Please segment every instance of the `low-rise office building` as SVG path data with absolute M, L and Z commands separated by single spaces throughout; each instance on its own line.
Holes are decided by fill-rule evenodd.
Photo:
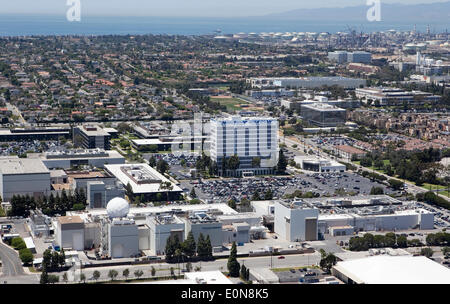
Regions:
M 180 198 L 183 190 L 147 164 L 124 164 L 122 165 L 105 165 L 105 168 L 108 173 L 116 178 L 124 185 L 130 184 L 134 195 L 143 196 L 145 200 L 155 200 L 159 198 L 162 199 L 165 195 L 168 200 L 176 200 Z
M 110 143 L 111 135 L 103 129 L 97 126 L 89 125 L 82 125 L 84 126 L 74 127 L 73 130 L 73 142 L 75 146 L 79 146 L 88 149 L 93 149 L 98 148 L 106 150 L 111 150 Z
M 335 161 L 331 160 L 323 159 L 312 156 L 296 156 L 294 159 L 297 164 L 304 170 L 323 173 L 326 172 L 346 172 L 346 166 Z
M 322 127 L 333 127 L 344 126 L 346 121 L 346 110 L 328 104 L 322 103 L 314 103 L 310 104 L 301 104 L 301 114 L 304 120 L 315 126 Z

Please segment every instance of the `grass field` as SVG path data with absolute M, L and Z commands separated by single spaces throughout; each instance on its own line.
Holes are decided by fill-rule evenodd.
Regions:
M 424 184 L 423 184 L 422 188 L 426 189 L 426 190 L 430 191 L 430 189 L 434 192 L 435 190 L 442 189 L 447 190 L 447 188 L 446 186 L 430 184 L 426 183 Z M 450 192 L 448 191 L 439 191 L 438 193 L 444 196 L 449 197 L 450 197 Z
M 378 169 L 373 166 L 369 167 L 364 167 L 367 168 L 384 174 L 386 173 L 384 169 Z M 383 164 L 386 165 L 390 164 L 390 160 L 383 160 Z M 353 163 L 355 164 L 360 165 L 360 161 L 354 161 Z
M 239 107 L 238 105 L 242 104 L 246 104 L 246 102 L 240 99 L 234 98 L 211 98 L 211 101 L 215 102 L 219 102 L 221 105 L 225 105 L 227 107 L 227 111 L 231 112 L 238 111 L 242 110 L 244 108 Z

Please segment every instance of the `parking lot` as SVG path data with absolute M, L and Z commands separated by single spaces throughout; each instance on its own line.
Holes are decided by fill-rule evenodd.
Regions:
M 19 155 L 26 153 L 39 153 L 53 149 L 58 147 L 59 145 L 58 141 L 47 141 L 43 142 L 37 140 L 33 141 L 28 141 L 14 142 L 0 143 L 0 156 Z
M 293 176 L 279 177 L 250 178 L 240 179 L 234 178 L 228 179 L 204 180 L 200 182 L 194 181 L 181 183 L 182 187 L 189 191 L 194 187 L 199 198 L 211 203 L 226 202 L 231 199 L 238 201 L 244 198 L 251 198 L 256 191 L 262 198 L 269 188 L 272 191 L 274 199 L 281 198 L 287 194 L 291 194 L 298 189 L 304 193 L 311 191 L 322 196 L 342 196 L 341 192 L 336 194 L 336 190 L 340 189 L 345 192 L 357 195 L 368 195 L 373 187 L 380 187 L 384 189 L 385 194 L 391 194 L 396 192 L 383 185 L 360 176 L 354 173 L 315 173 L 313 174 L 300 174 Z

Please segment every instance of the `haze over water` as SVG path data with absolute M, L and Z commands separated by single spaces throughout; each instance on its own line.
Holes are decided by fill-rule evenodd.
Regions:
M 363 21 L 358 23 L 339 20 L 316 21 L 296 20 L 284 20 L 258 17 L 242 18 L 198 18 L 190 17 L 186 18 L 168 17 L 104 17 L 82 16 L 81 22 L 68 22 L 65 16 L 34 16 L 0 15 L 0 36 L 57 35 L 121 35 L 132 34 L 136 35 L 151 34 L 164 34 L 197 35 L 212 34 L 216 29 L 221 29 L 223 34 L 229 34 L 242 32 L 247 33 L 253 32 L 257 33 L 264 32 L 327 32 L 332 33 L 348 31 L 349 26 L 358 31 L 368 32 L 383 31 L 393 29 L 403 31 L 408 31 L 413 29 L 414 24 L 406 23 L 392 23 Z M 444 32 L 448 24 L 436 23 L 431 25 L 431 31 L 436 32 Z M 416 22 L 417 30 L 425 33 L 427 24 Z

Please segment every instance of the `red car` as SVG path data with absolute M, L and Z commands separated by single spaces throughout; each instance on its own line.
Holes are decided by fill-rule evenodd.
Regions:
M 283 256 L 279 256 L 278 259 L 285 259 L 285 257 Z

